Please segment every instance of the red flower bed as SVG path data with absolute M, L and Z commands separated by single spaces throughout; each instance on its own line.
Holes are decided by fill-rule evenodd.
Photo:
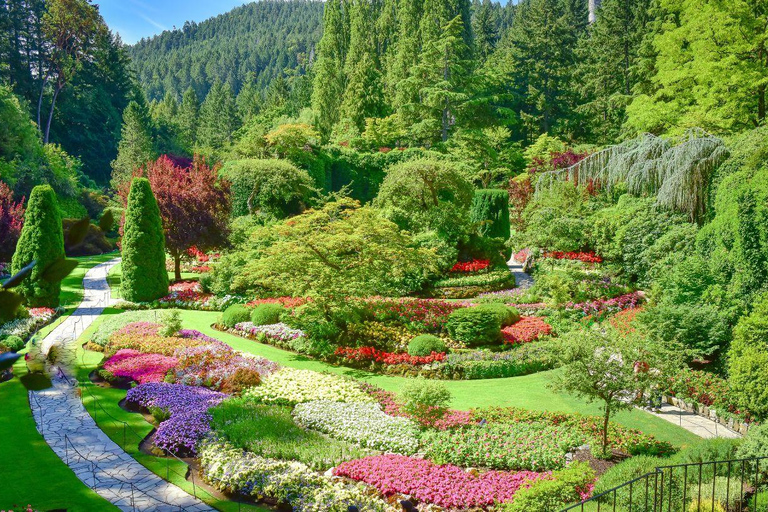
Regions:
M 486 269 L 490 264 L 490 260 L 474 260 L 467 262 L 458 262 L 452 267 L 451 272 L 458 273 L 466 273 L 475 272 Z
M 310 301 L 305 298 L 281 297 L 277 298 L 271 298 L 257 299 L 250 302 L 245 305 L 248 307 L 255 307 L 264 304 L 280 304 L 287 308 L 291 309 L 305 304 Z
M 334 355 L 343 359 L 349 362 L 374 362 L 387 365 L 403 364 L 418 365 L 428 364 L 445 360 L 446 354 L 433 352 L 428 356 L 412 356 L 406 353 L 391 353 L 382 351 L 372 347 L 361 347 L 357 348 L 347 347 L 338 347 L 335 352 Z
M 207 265 L 202 265 L 200 266 L 196 266 L 191 268 L 191 272 L 194 273 L 202 274 L 206 273 L 211 272 L 212 269 L 213 268 Z
M 432 299 L 419 299 L 405 298 L 397 299 L 373 297 L 366 300 L 366 307 L 376 320 L 382 322 L 392 321 L 402 323 L 419 332 L 427 331 L 431 332 L 439 330 L 452 312 L 465 306 L 465 304 Z
M 571 252 L 552 251 L 544 253 L 544 257 L 549 258 L 565 260 L 576 260 L 588 263 L 600 263 L 604 260 L 593 252 Z
M 518 262 L 519 263 L 525 263 L 525 262 L 528 258 L 529 257 L 531 252 L 529 248 L 525 248 L 521 250 L 514 254 L 514 261 Z
M 536 479 L 551 478 L 551 473 L 489 471 L 476 475 L 465 471 L 461 468 L 452 464 L 439 465 L 427 460 L 399 455 L 388 454 L 344 462 L 334 470 L 334 474 L 370 484 L 387 496 L 402 494 L 410 495 L 420 501 L 448 508 L 488 507 L 503 502 L 511 501 L 520 488 L 529 487 Z
M 502 332 L 504 343 L 513 345 L 518 344 L 528 343 L 537 339 L 541 336 L 551 334 L 553 328 L 539 317 L 522 317 L 521 320 L 511 326 L 505 327 Z

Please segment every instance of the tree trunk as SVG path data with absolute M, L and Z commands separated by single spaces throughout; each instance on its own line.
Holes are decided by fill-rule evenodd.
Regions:
M 176 282 L 181 281 L 181 256 L 182 255 L 178 254 L 174 256 L 174 276 Z
M 47 75 L 43 80 L 40 89 L 40 93 L 38 102 L 37 115 L 37 122 L 38 130 L 42 133 L 41 115 L 44 92 L 48 79 Z
M 607 454 L 608 442 L 608 427 L 611 410 L 610 412 L 610 406 L 608 402 L 606 402 L 604 419 L 603 423 L 602 442 L 602 447 L 603 455 Z
M 765 85 L 758 86 L 758 120 L 761 124 L 765 118 L 766 114 L 766 108 L 765 95 L 766 89 Z
M 52 100 L 46 127 L 44 138 L 44 144 L 48 144 L 49 142 L 50 129 L 54 112 L 55 104 L 58 96 L 63 87 L 57 84 L 54 93 Z

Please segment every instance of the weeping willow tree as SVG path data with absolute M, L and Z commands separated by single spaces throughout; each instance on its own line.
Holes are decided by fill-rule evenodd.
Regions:
M 577 184 L 593 183 L 609 190 L 620 183 L 625 184 L 629 193 L 641 196 L 656 196 L 657 203 L 661 206 L 688 214 L 693 221 L 701 218 L 705 212 L 710 179 L 713 173 L 728 157 L 728 151 L 723 141 L 699 129 L 693 129 L 677 140 L 666 139 L 649 134 L 612 146 L 588 156 L 571 167 L 542 174 L 536 183 L 536 192 L 549 188 L 557 181 L 570 181 Z

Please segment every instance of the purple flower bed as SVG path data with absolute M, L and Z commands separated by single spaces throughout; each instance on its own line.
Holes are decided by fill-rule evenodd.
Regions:
M 165 383 L 146 383 L 129 390 L 126 397 L 126 402 L 139 406 L 146 409 L 157 408 L 169 412 L 170 418 L 160 423 L 154 437 L 154 444 L 160 448 L 177 455 L 196 455 L 195 445 L 210 429 L 209 425 L 211 418 L 207 411 L 225 399 L 228 395 L 205 388 Z
M 601 299 L 580 303 L 567 303 L 565 306 L 566 309 L 575 310 L 579 310 L 586 315 L 599 315 L 603 313 L 614 313 L 638 306 L 643 300 L 642 295 L 638 292 L 634 292 L 608 299 Z
M 196 330 L 190 329 L 183 329 L 178 331 L 177 335 L 182 338 L 193 339 L 205 341 L 211 343 L 220 344 L 228 346 L 219 340 L 208 336 L 201 332 Z

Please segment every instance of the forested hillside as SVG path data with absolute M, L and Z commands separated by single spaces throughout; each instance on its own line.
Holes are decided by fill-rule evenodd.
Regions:
M 237 94 L 247 83 L 253 83 L 261 91 L 275 78 L 283 73 L 304 73 L 313 61 L 316 47 L 322 32 L 321 22 L 324 3 L 318 0 L 298 0 L 282 1 L 268 0 L 248 4 L 200 23 L 188 22 L 180 29 L 164 32 L 158 36 L 140 41 L 129 50 L 138 79 L 144 88 L 149 99 L 162 99 L 168 91 L 179 97 L 190 87 L 203 99 L 217 79 L 228 83 Z

